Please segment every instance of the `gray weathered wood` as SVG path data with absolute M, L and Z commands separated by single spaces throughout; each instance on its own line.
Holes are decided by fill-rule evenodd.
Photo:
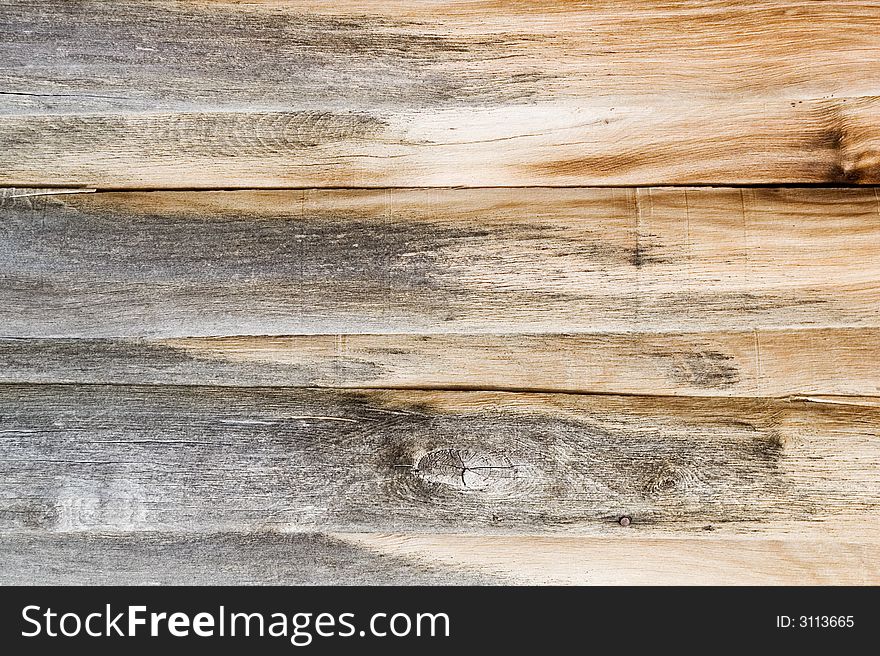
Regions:
M 101 193 L 34 196 L 9 191 L 0 208 L 0 337 L 165 337 L 361 333 L 497 333 L 660 332 L 880 326 L 880 203 L 874 189 L 662 189 L 556 189 Z
M 491 573 L 463 566 L 435 564 L 387 555 L 378 555 L 372 550 L 328 535 L 267 533 L 245 534 L 178 534 L 146 533 L 127 534 L 99 533 L 23 534 L 0 533 L 0 550 L 4 565 L 0 572 L 0 585 L 326 585 L 479 585 L 510 582 L 512 577 L 501 572 Z
M 787 0 L 607 3 L 454 1 L 450 2 L 232 2 L 118 0 L 113 3 L 3 0 L 0 4 L 0 185 L 86 185 L 106 188 L 646 184 L 682 183 L 877 182 L 880 13 L 876 2 L 792 2 Z
M 733 399 L 692 399 L 473 392 L 357 391 L 256 388 L 0 385 L 0 514 L 3 530 L 64 531 L 101 530 L 254 530 L 272 528 L 351 531 L 532 532 L 606 533 L 625 530 L 668 533 L 715 530 L 740 534 L 857 535 L 876 539 L 880 476 L 875 464 L 880 456 L 880 407 L 871 404 Z M 623 514 L 633 518 L 628 529 L 617 524 Z

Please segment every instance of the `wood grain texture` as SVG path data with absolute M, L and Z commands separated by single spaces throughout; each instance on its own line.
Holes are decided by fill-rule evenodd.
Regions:
M 0 573 L 0 585 L 407 585 L 486 585 L 512 582 L 512 577 L 465 566 L 430 564 L 413 559 L 378 555 L 372 550 L 335 537 L 321 534 L 241 533 L 211 534 L 115 533 L 17 534 L 0 532 L 0 549 L 5 564 Z
M 880 328 L 767 331 L 635 334 L 524 335 L 350 335 L 247 336 L 165 339 L 0 339 L 0 383 L 84 383 L 440 389 L 509 390 L 695 396 L 780 397 L 806 395 L 880 396 Z
M 2 531 L 204 531 L 285 529 L 353 532 L 550 533 L 609 535 L 751 535 L 878 540 L 880 407 L 873 405 L 737 399 L 521 394 L 493 392 L 355 391 L 262 388 L 0 385 L 0 515 Z M 618 524 L 623 515 L 633 520 L 628 528 Z
M 413 334 L 508 334 L 712 332 L 823 328 L 875 328 L 880 326 L 880 201 L 874 189 L 751 189 L 709 188 L 583 189 L 369 190 L 43 194 L 10 190 L 0 202 L 0 337 L 139 337 L 168 338 L 251 335 L 402 333 Z
M 192 585 L 353 585 L 427 584 L 458 585 L 533 584 L 682 585 L 876 585 L 880 579 L 880 548 L 877 544 L 803 540 L 735 539 L 636 539 L 541 536 L 470 536 L 454 535 L 233 533 L 209 534 L 96 532 L 40 534 L 0 533 L 0 550 L 4 557 L 0 585 L 174 585 L 184 581 Z
M 347 534 L 333 537 L 388 557 L 405 558 L 411 562 L 449 567 L 466 567 L 469 571 L 490 574 L 500 583 L 551 585 L 877 585 L 880 580 L 880 545 L 869 543 L 789 539 L 785 540 L 720 538 L 654 539 L 597 538 L 544 536 L 484 536 L 387 534 Z
M 0 57 L 7 63 L 0 75 L 0 185 L 85 185 L 105 188 L 651 184 L 824 182 L 873 183 L 880 181 L 880 6 L 873 2 L 765 0 L 760 2 L 504 2 L 463 0 L 454 2 L 151 2 L 128 0 L 109 3 L 4 0 L 0 5 Z
M 0 583 L 191 583 L 880 584 L 880 194 L 880 74 L 880 3 L 867 1 L 509 2 L 490 0 L 87 2 L 0 0 L 0 416 Z

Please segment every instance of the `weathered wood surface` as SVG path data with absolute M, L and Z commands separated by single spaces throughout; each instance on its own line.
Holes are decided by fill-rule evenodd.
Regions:
M 358 190 L 226 192 L 96 193 L 49 195 L 8 191 L 0 206 L 0 337 L 159 337 L 365 333 L 537 333 L 737 331 L 880 326 L 880 201 L 874 189 L 604 189 Z
M 618 585 L 877 585 L 880 581 L 880 544 L 825 540 L 700 538 L 672 539 L 562 537 L 558 536 L 497 536 L 348 534 L 334 536 L 349 544 L 368 548 L 386 557 L 405 558 L 410 562 L 448 567 L 465 567 L 471 571 L 491 574 L 497 582 L 560 585 L 583 584 Z
M 880 583 L 880 194 L 880 115 L 880 2 L 832 1 L 557 2 L 431 1 L 85 2 L 0 0 L 0 446 L 0 583 Z M 816 183 L 826 188 L 754 186 Z
M 834 541 L 749 539 L 641 539 L 572 537 L 351 534 L 284 534 L 280 533 L 220 534 L 145 533 L 126 534 L 97 532 L 41 534 L 1 533 L 0 546 L 5 565 L 0 571 L 0 584 L 175 585 L 183 581 L 192 585 L 282 584 L 365 584 L 369 585 L 410 584 L 477 585 L 500 584 L 771 585 L 876 585 L 880 580 L 880 545 Z
M 695 396 L 784 397 L 807 395 L 880 396 L 880 328 L 639 334 L 501 335 L 301 335 L 269 337 L 249 336 L 165 339 L 0 338 L 0 383 L 81 383 L 266 386 L 362 388 L 507 390 Z
M 379 555 L 371 549 L 329 535 L 267 533 L 245 534 L 80 533 L 28 535 L 0 532 L 0 551 L 5 565 L 0 571 L 0 585 L 219 585 L 481 585 L 517 582 L 514 577 L 464 566 L 433 564 L 411 559 Z M 847 560 L 858 556 L 857 549 Z
M 0 527 L 5 531 L 207 531 L 242 530 L 399 531 L 487 533 L 664 534 L 856 537 L 865 542 L 878 540 L 877 512 L 880 507 L 880 407 L 872 404 L 768 400 L 429 391 L 348 391 L 296 389 L 145 386 L 11 385 L 0 385 Z M 621 516 L 632 518 L 630 527 L 618 523 Z
M 106 188 L 649 184 L 712 183 L 877 183 L 880 179 L 880 5 L 873 2 L 633 2 L 613 3 L 456 1 L 452 2 L 151 2 L 124 0 L 108 3 L 3 0 L 0 9 L 0 185 L 84 185 Z

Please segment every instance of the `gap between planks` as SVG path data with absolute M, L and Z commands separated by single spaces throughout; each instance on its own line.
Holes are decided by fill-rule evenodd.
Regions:
M 235 389 L 247 388 L 251 389 L 320 391 L 383 392 L 423 392 L 427 393 L 438 392 L 511 395 L 559 395 L 579 397 L 600 397 L 646 399 L 706 400 L 720 398 L 716 396 L 625 392 L 578 391 L 561 389 L 524 387 L 518 388 L 473 385 L 419 386 L 362 386 L 251 385 L 244 385 L 237 383 L 172 383 L 82 382 L 47 381 L 0 381 L 0 386 L 42 386 L 80 388 L 125 388 L 137 387 L 152 388 Z M 727 395 L 722 398 L 734 401 L 757 401 L 820 404 L 871 408 L 880 406 L 880 395 L 867 396 L 859 395 L 807 395 L 799 394 L 782 396 L 737 396 Z
M 812 182 L 706 183 L 695 182 L 691 183 L 663 183 L 615 184 L 611 183 L 556 185 L 543 184 L 523 185 L 394 185 L 300 186 L 280 185 L 203 187 L 145 186 L 84 187 L 74 184 L 69 185 L 61 184 L 48 188 L 0 184 L 0 191 L 32 190 L 40 192 L 21 196 L 48 195 L 78 193 L 139 193 L 162 192 L 176 193 L 274 191 L 387 191 L 450 190 L 537 190 L 618 189 L 723 189 L 727 188 L 734 189 L 845 189 L 860 190 L 880 188 L 880 184 L 835 182 Z M 12 194 L 9 198 L 20 197 Z

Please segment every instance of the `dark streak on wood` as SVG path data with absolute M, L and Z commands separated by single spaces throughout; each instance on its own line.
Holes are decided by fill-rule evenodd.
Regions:
M 696 351 L 692 352 L 661 354 L 669 358 L 672 377 L 685 384 L 701 387 L 716 388 L 729 388 L 734 386 L 740 381 L 740 375 L 733 356 L 722 352 L 714 351 Z

